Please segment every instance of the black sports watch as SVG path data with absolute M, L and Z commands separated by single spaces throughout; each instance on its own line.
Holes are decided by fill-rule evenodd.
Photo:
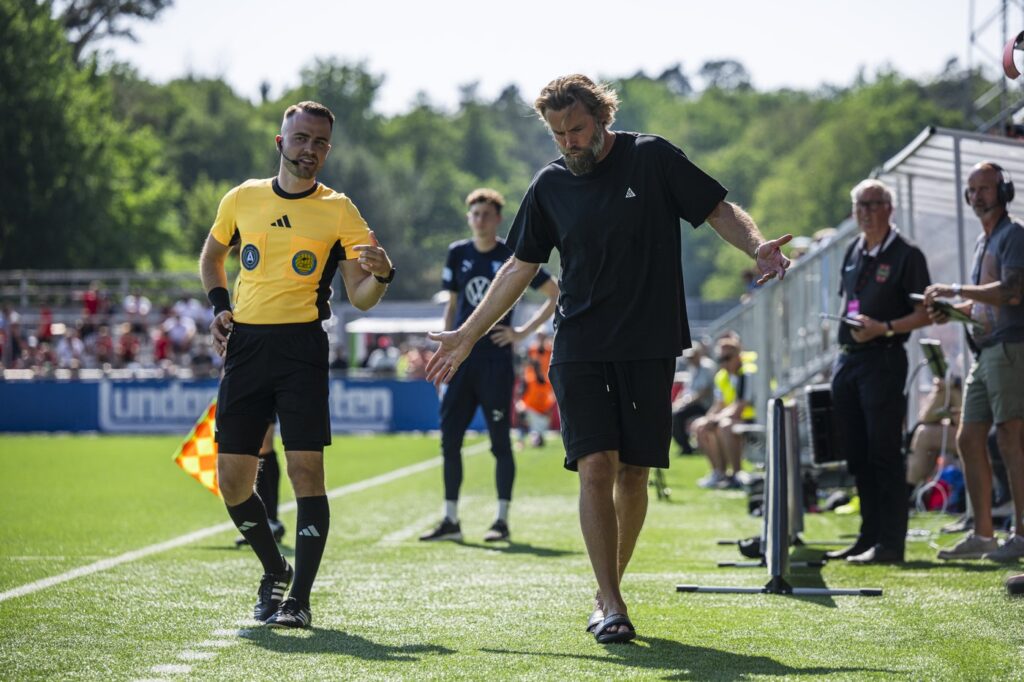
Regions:
M 385 278 L 375 274 L 374 276 L 377 281 L 384 284 L 390 284 L 394 279 L 396 272 L 396 268 L 392 267 L 389 273 Z

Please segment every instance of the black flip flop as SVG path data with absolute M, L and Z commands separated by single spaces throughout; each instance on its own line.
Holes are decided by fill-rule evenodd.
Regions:
M 594 634 L 597 642 L 601 644 L 618 643 L 624 643 L 630 641 L 636 637 L 636 632 L 634 626 L 626 615 L 622 614 L 609 614 L 602 622 Z M 615 626 L 626 626 L 628 630 L 620 630 L 616 632 L 607 632 L 608 629 Z
M 1024 574 L 1017 575 L 1006 578 L 1005 585 L 1008 593 L 1013 596 L 1019 596 L 1024 595 Z
M 593 634 L 596 628 L 601 624 L 604 619 L 604 613 L 602 608 L 595 608 L 589 618 L 586 632 Z

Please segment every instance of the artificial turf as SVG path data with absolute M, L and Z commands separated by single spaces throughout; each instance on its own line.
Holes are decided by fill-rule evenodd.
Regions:
M 1023 569 L 980 562 L 943 563 L 934 559 L 934 543 L 949 544 L 957 538 L 915 534 L 905 565 L 856 567 L 835 561 L 822 569 L 794 568 L 789 579 L 798 586 L 883 587 L 882 598 L 678 594 L 676 583 L 759 586 L 768 579 L 764 569 L 716 569 L 715 561 L 741 558 L 734 547 L 716 545 L 716 539 L 755 535 L 760 521 L 747 516 L 743 493 L 698 490 L 693 483 L 706 469 L 700 458 L 674 458 L 667 476 L 673 491 L 670 502 L 651 501 L 646 526 L 623 587 L 639 637 L 632 645 L 600 646 L 584 631 L 594 587 L 576 516 L 577 478 L 562 469 L 559 442 L 517 453 L 518 475 L 510 522 L 513 542 L 491 546 L 480 541 L 494 514 L 493 462 L 477 438 L 466 443 L 480 453 L 466 459 L 461 515 L 465 543 L 419 543 L 415 537 L 440 518 L 441 468 L 434 467 L 333 498 L 330 538 L 313 597 L 314 628 L 300 632 L 267 629 L 248 620 L 260 571 L 251 552 L 233 549 L 233 529 L 0 602 L 0 679 L 29 679 L 621 679 L 1024 679 L 1021 662 L 1024 600 L 1005 597 L 1002 580 Z M 163 437 L 0 437 L 0 520 L 0 592 L 228 521 L 221 502 L 170 462 L 179 439 Z M 338 437 L 326 453 L 329 490 L 437 458 L 437 439 L 429 436 Z M 856 518 L 822 514 L 807 516 L 807 538 L 839 538 L 855 530 Z M 910 519 L 913 529 L 936 530 L 949 517 L 922 515 Z M 293 511 L 281 515 L 289 530 L 284 551 L 293 546 Z M 817 558 L 825 546 L 796 549 L 796 557 Z

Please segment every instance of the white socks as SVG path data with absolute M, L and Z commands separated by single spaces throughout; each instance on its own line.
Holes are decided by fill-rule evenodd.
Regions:
M 444 505 L 444 516 L 452 522 L 458 522 L 458 501 L 445 500 Z M 500 520 L 507 523 L 510 503 L 510 500 L 503 500 L 499 499 L 498 502 L 496 520 Z

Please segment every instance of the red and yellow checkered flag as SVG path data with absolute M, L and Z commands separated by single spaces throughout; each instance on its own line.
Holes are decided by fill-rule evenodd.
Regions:
M 175 463 L 206 488 L 216 495 L 220 496 L 217 478 L 217 445 L 214 439 L 216 396 L 197 421 L 189 435 L 182 444 L 174 457 Z

